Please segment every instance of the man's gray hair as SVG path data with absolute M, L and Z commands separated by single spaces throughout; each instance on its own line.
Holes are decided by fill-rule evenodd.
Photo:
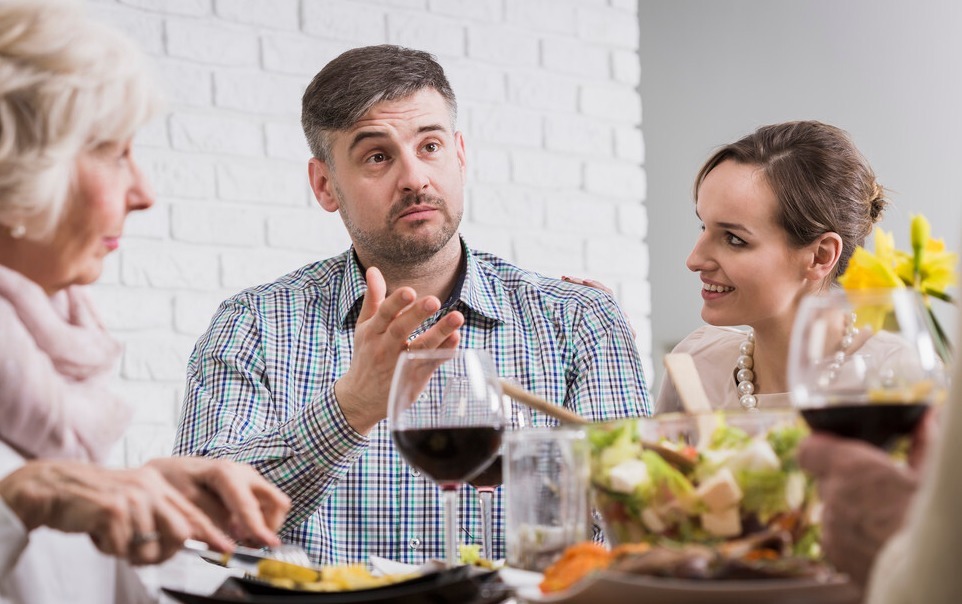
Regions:
M 345 52 L 327 64 L 313 79 L 302 97 L 302 126 L 312 154 L 322 161 L 332 164 L 330 133 L 349 129 L 377 103 L 405 98 L 425 88 L 433 88 L 445 99 L 451 112 L 452 130 L 456 121 L 457 105 L 454 93 L 442 69 L 432 54 L 394 45 L 378 45 L 353 49 Z

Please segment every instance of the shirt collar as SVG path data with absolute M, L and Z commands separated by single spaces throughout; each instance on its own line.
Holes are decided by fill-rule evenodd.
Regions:
M 442 311 L 456 308 L 459 302 L 466 307 L 482 316 L 500 322 L 505 322 L 505 314 L 503 310 L 504 290 L 496 285 L 500 282 L 490 277 L 485 269 L 487 264 L 474 253 L 461 237 L 462 252 L 462 272 L 449 298 L 444 304 Z M 340 290 L 337 308 L 340 325 L 346 327 L 356 321 L 367 287 L 365 278 L 353 247 L 346 254 L 344 276 Z
M 506 321 L 506 295 L 499 279 L 490 270 L 491 266 L 469 248 L 462 238 L 462 246 L 465 251 L 466 263 L 464 282 L 461 292 L 460 299 L 462 303 L 482 316 L 502 323 Z

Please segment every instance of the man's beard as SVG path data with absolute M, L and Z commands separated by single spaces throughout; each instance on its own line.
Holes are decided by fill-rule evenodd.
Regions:
M 395 265 L 410 266 L 421 264 L 428 261 L 444 248 L 456 233 L 464 211 L 459 212 L 457 216 L 452 216 L 444 199 L 437 196 L 412 194 L 404 197 L 391 207 L 384 228 L 378 231 L 364 230 L 354 223 L 342 208 L 340 214 L 349 233 L 356 246 L 361 248 L 376 259 Z M 438 230 L 429 234 L 416 233 L 404 235 L 395 230 L 395 226 L 402 213 L 410 207 L 416 205 L 426 205 L 437 209 L 445 219 Z M 343 207 L 344 198 L 339 188 L 334 187 Z

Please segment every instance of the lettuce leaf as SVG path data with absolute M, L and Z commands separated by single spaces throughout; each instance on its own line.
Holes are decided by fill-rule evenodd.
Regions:
M 735 473 L 735 478 L 744 494 L 741 504 L 742 511 L 756 514 L 761 522 L 767 524 L 770 519 L 777 514 L 789 511 L 789 507 L 786 498 L 786 487 L 788 479 L 788 474 L 781 470 L 741 470 Z
M 798 465 L 795 457 L 798 446 L 800 442 L 809 432 L 805 426 L 800 424 L 793 425 L 775 428 L 768 433 L 767 438 L 769 443 L 781 462 L 782 466 L 786 471 L 796 469 Z
M 677 499 L 683 498 L 693 493 L 695 489 L 687 477 L 656 453 L 645 449 L 640 455 L 648 470 L 652 486 L 656 492 L 666 490 Z
M 739 449 L 748 443 L 751 439 L 747 432 L 738 428 L 730 426 L 724 422 L 723 418 L 719 414 L 717 427 L 712 435 L 709 447 L 716 450 L 723 449 Z

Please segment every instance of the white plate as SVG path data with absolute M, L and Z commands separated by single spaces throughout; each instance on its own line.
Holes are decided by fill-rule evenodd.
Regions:
M 855 604 L 859 601 L 857 589 L 844 576 L 825 582 L 808 579 L 785 579 L 722 581 L 705 581 L 658 578 L 606 571 L 599 571 L 584 579 L 568 590 L 553 595 L 542 595 L 537 587 L 518 587 L 517 594 L 523 601 L 541 604 L 602 604 L 608 602 L 636 601 L 653 604 L 763 604 Z

